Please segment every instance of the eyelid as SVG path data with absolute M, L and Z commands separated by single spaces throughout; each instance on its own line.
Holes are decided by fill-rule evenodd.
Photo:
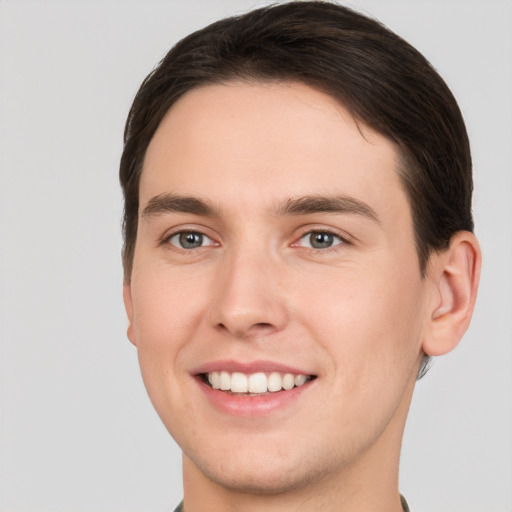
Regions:
M 297 242 L 298 246 L 303 247 L 310 249 L 323 251 L 336 248 L 336 247 L 345 243 L 343 239 L 339 235 L 325 231 L 320 231 L 312 230 L 302 235 Z M 299 242 L 310 239 L 314 233 L 319 234 L 325 234 L 329 235 L 333 237 L 333 239 L 337 239 L 339 241 L 333 240 L 333 244 L 326 247 L 321 248 L 312 246 L 310 240 L 308 244 L 303 244 Z
M 179 249 L 188 250 L 198 249 L 206 246 L 215 245 L 212 239 L 203 233 L 195 231 L 188 231 L 184 230 L 186 231 L 181 231 L 173 234 L 167 238 L 168 243 Z M 192 234 L 201 235 L 203 244 L 199 247 L 187 248 L 181 247 L 178 243 L 174 244 L 172 241 L 174 238 L 178 239 L 183 234 Z M 205 244 L 208 240 L 210 243 Z
M 308 225 L 307 227 L 303 227 L 300 231 L 300 234 L 296 237 L 294 242 L 292 243 L 292 247 L 301 247 L 310 248 L 308 247 L 302 246 L 299 242 L 305 237 L 314 233 L 324 233 L 329 234 L 338 238 L 341 242 L 334 245 L 328 248 L 327 249 L 333 249 L 340 245 L 353 245 L 354 241 L 353 237 L 342 231 L 335 228 L 322 226 L 314 226 Z M 326 249 L 318 249 L 312 248 L 315 250 L 325 251 Z
M 158 245 L 171 245 L 175 249 L 191 253 L 192 249 L 186 249 L 177 245 L 170 243 L 171 239 L 184 233 L 195 233 L 201 235 L 210 241 L 210 243 L 201 246 L 195 249 L 200 249 L 211 246 L 219 246 L 221 245 L 212 234 L 209 234 L 210 230 L 203 226 L 193 225 L 180 225 L 167 230 L 161 237 L 158 242 Z

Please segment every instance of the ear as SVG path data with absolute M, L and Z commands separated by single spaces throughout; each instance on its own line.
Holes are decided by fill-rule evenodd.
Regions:
M 462 231 L 454 235 L 447 250 L 432 255 L 427 276 L 433 282 L 433 292 L 430 307 L 430 317 L 422 346 L 424 353 L 430 356 L 436 356 L 446 354 L 456 347 L 469 326 L 475 304 L 481 268 L 481 253 L 479 245 L 474 235 L 470 232 Z
M 135 346 L 137 346 L 135 334 L 133 326 L 134 315 L 131 288 L 131 284 L 125 281 L 123 285 L 123 299 L 128 321 L 127 336 L 130 342 Z

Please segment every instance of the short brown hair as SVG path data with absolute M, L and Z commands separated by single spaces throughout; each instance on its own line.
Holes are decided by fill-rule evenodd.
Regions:
M 130 280 L 137 234 L 140 178 L 147 148 L 164 115 L 184 93 L 199 86 L 237 81 L 298 81 L 331 95 L 350 111 L 356 121 L 363 123 L 396 143 L 400 150 L 402 162 L 398 171 L 410 203 L 420 270 L 424 275 L 430 252 L 446 249 L 453 234 L 461 230 L 473 231 L 471 208 L 472 184 L 471 156 L 468 137 L 460 110 L 455 99 L 446 84 L 425 58 L 409 44 L 377 21 L 342 6 L 328 2 L 312 1 L 308 2 L 288 2 L 258 9 L 242 15 L 221 20 L 191 34 L 175 45 L 142 84 L 135 98 L 126 123 L 120 177 L 125 199 L 123 230 L 124 237 L 123 260 L 126 281 Z

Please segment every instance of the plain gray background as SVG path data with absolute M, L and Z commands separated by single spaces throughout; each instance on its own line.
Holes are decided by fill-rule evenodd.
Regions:
M 138 85 L 174 41 L 213 20 L 257 5 L 256 0 L 118 1 L 0 0 L 0 436 L 0 512 L 146 512 L 171 510 L 181 497 L 180 453 L 150 406 L 139 373 L 135 350 L 125 338 L 126 322 L 121 300 L 120 221 L 122 207 L 117 175 L 124 120 Z M 437 360 L 432 370 L 417 387 L 404 440 L 400 485 L 414 512 L 510 512 L 512 508 L 512 365 L 512 1 L 406 1 L 365 0 L 352 4 L 380 19 L 422 51 L 446 79 L 461 104 L 472 142 L 475 173 L 475 219 L 485 258 L 479 300 L 471 329 L 455 353 Z

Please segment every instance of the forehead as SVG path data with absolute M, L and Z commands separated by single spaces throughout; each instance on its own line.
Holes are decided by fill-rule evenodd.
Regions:
M 351 114 L 334 98 L 301 83 L 232 83 L 197 88 L 184 95 L 168 112 L 156 132 L 147 150 L 140 186 L 141 206 L 152 197 L 167 192 L 189 195 L 205 195 L 230 205 L 279 200 L 284 196 L 344 194 L 369 201 L 384 210 L 397 206 L 397 196 L 403 204 L 405 198 L 397 172 L 399 157 L 396 145 L 381 135 L 354 120 Z

